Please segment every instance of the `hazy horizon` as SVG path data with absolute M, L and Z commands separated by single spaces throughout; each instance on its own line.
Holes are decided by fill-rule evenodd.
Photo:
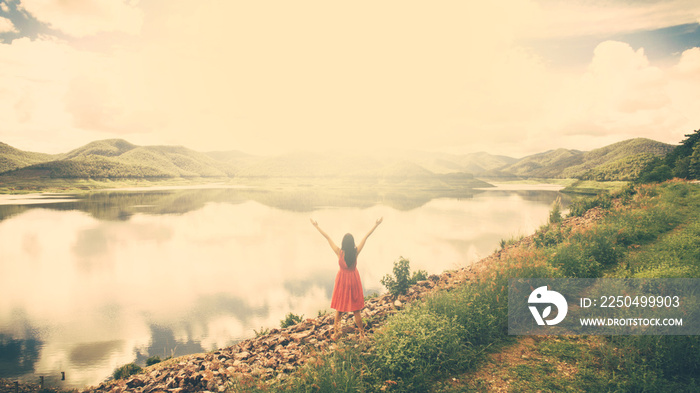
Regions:
M 120 139 L 137 146 L 143 147 L 150 146 L 163 146 L 184 147 L 200 153 L 208 154 L 221 153 L 239 153 L 247 156 L 265 158 L 269 158 L 281 156 L 290 156 L 308 154 L 333 155 L 342 154 L 350 156 L 390 157 L 413 152 L 438 155 L 447 154 L 458 156 L 465 155 L 487 154 L 493 156 L 501 156 L 519 160 L 529 156 L 563 148 L 562 149 L 589 151 L 608 146 L 609 145 L 598 146 L 588 150 L 584 150 L 566 147 L 554 147 L 550 149 L 540 151 L 524 156 L 513 156 L 497 152 L 485 151 L 479 151 L 456 153 L 447 153 L 416 148 L 397 148 L 385 150 L 352 150 L 344 151 L 339 148 L 320 151 L 305 150 L 301 148 L 274 153 L 268 153 L 256 154 L 238 149 L 223 150 L 207 150 L 205 151 L 197 150 L 185 145 L 176 145 L 156 144 L 142 145 L 134 143 L 124 138 L 109 138 L 99 140 L 91 141 L 81 145 L 73 147 L 67 150 L 56 153 L 49 153 L 41 151 L 27 151 L 34 153 L 57 154 L 63 154 L 80 148 L 90 143 L 115 139 Z M 666 143 L 675 146 L 680 144 L 678 143 Z M 5 143 L 1 139 L 0 143 Z M 630 138 L 625 140 L 636 139 Z M 18 147 L 9 145 L 14 148 Z
M 0 0 L 0 141 L 26 151 L 60 154 L 95 140 L 122 138 L 138 145 L 182 145 L 201 152 L 235 150 L 255 155 L 276 155 L 294 151 L 327 151 L 339 148 L 360 152 L 400 149 L 460 154 L 480 152 L 520 157 L 557 148 L 590 150 L 637 136 L 674 144 L 700 127 L 700 3 L 694 0 L 650 1 L 584 1 L 510 0 L 498 3 L 365 1 L 344 4 L 305 0 L 294 2 L 186 2 L 179 0 L 106 0 L 98 3 L 51 0 Z

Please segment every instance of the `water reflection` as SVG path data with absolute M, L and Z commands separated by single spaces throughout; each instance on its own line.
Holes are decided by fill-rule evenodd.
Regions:
M 38 380 L 38 375 L 57 376 L 66 371 L 65 387 L 80 387 L 102 381 L 118 366 L 134 361 L 144 362 L 148 356 L 176 356 L 215 349 L 254 335 L 253 329 L 276 327 L 289 311 L 309 317 L 328 309 L 338 261 L 307 220 L 312 215 L 338 242 L 344 233 L 364 234 L 379 215 L 385 222 L 370 239 L 357 263 L 366 292 L 383 291 L 379 280 L 392 269 L 393 261 L 401 255 L 411 260 L 411 267 L 434 273 L 464 265 L 492 253 L 501 239 L 528 233 L 546 221 L 550 204 L 559 194 L 552 191 L 485 191 L 460 198 L 388 195 L 369 192 L 339 204 L 341 192 L 271 191 L 228 189 L 92 193 L 71 202 L 0 207 L 0 376 Z
M 17 339 L 5 334 L 0 334 L 0 378 L 9 378 L 28 373 L 30 373 L 34 370 L 36 362 L 38 361 L 40 348 L 42 343 L 35 339 Z

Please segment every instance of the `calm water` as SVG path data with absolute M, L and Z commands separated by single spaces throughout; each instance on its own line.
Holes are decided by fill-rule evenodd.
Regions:
M 308 222 L 311 216 L 338 242 L 347 231 L 361 238 L 380 215 L 385 221 L 369 239 L 357 263 L 366 293 L 385 291 L 379 280 L 392 269 L 393 261 L 402 256 L 410 259 L 412 268 L 435 273 L 464 266 L 495 251 L 501 239 L 528 234 L 546 222 L 550 205 L 560 194 L 553 190 L 525 190 L 497 189 L 466 195 L 410 195 L 399 193 L 348 193 L 338 190 L 320 193 L 311 189 L 266 191 L 258 189 L 208 188 L 200 189 L 102 192 L 81 196 L 40 195 L 20 197 L 0 196 L 0 377 L 38 382 L 41 374 L 51 383 L 64 387 L 81 387 L 102 382 L 118 366 L 155 355 L 166 356 L 209 351 L 254 336 L 254 329 L 276 327 L 289 311 L 311 317 L 328 308 L 338 262 L 327 243 Z M 59 381 L 62 370 L 66 373 L 66 381 Z

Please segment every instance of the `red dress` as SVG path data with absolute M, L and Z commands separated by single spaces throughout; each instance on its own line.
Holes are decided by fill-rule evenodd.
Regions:
M 356 267 L 349 269 L 344 259 L 344 254 L 341 250 L 339 261 L 340 268 L 336 276 L 334 288 L 331 303 L 331 308 L 341 312 L 349 312 L 361 310 L 364 306 L 364 298 L 362 285 L 359 273 Z

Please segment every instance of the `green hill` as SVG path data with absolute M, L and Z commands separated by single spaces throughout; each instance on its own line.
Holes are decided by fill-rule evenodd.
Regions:
M 373 155 L 336 151 L 317 153 L 299 152 L 267 157 L 249 155 L 238 151 L 201 153 L 181 146 L 138 146 L 121 139 L 114 139 L 95 141 L 64 154 L 56 155 L 25 152 L 0 143 L 0 175 L 4 179 L 38 179 L 43 177 L 77 179 L 231 177 L 258 178 L 333 178 L 369 179 L 393 183 L 408 181 L 430 181 L 430 187 L 450 187 L 458 179 L 461 186 L 474 183 L 476 187 L 487 186 L 482 182 L 477 185 L 472 176 L 536 178 L 577 178 L 583 180 L 626 181 L 634 179 L 650 161 L 667 154 L 674 146 L 638 137 L 587 152 L 562 148 L 518 159 L 481 152 L 461 155 L 415 151 L 386 151 Z
M 29 152 L 20 150 L 1 142 L 0 143 L 0 173 L 9 171 L 35 164 L 55 159 L 55 156 L 49 154 Z
M 613 144 L 586 152 L 567 149 L 559 149 L 526 157 L 510 165 L 500 169 L 500 174 L 521 177 L 554 178 L 575 178 L 585 180 L 612 181 L 627 181 L 636 179 L 642 169 L 654 158 L 663 156 L 673 150 L 674 146 L 644 138 L 636 138 Z
M 503 173 L 509 175 L 524 177 L 551 178 L 557 178 L 562 177 L 562 173 L 565 169 L 582 163 L 583 159 L 583 152 L 577 150 L 573 150 L 560 148 L 560 149 L 553 150 L 525 157 L 509 166 L 499 169 Z
M 189 177 L 219 177 L 234 176 L 235 169 L 229 164 L 215 160 L 207 155 L 183 147 L 173 146 L 138 146 L 120 139 L 112 139 L 93 142 L 62 155 L 50 157 L 54 160 L 14 167 L 2 175 L 16 179 L 41 177 L 58 178 L 158 178 Z
M 104 140 L 94 141 L 71 151 L 60 157 L 65 160 L 85 158 L 91 156 L 113 157 L 117 157 L 137 147 L 137 146 L 121 139 L 110 139 Z
M 572 177 L 587 180 L 599 180 L 610 181 L 615 180 L 628 181 L 637 178 L 642 168 L 655 157 L 664 156 L 675 148 L 671 145 L 644 138 L 635 138 L 590 151 L 583 154 L 583 163 L 563 170 L 563 177 Z

